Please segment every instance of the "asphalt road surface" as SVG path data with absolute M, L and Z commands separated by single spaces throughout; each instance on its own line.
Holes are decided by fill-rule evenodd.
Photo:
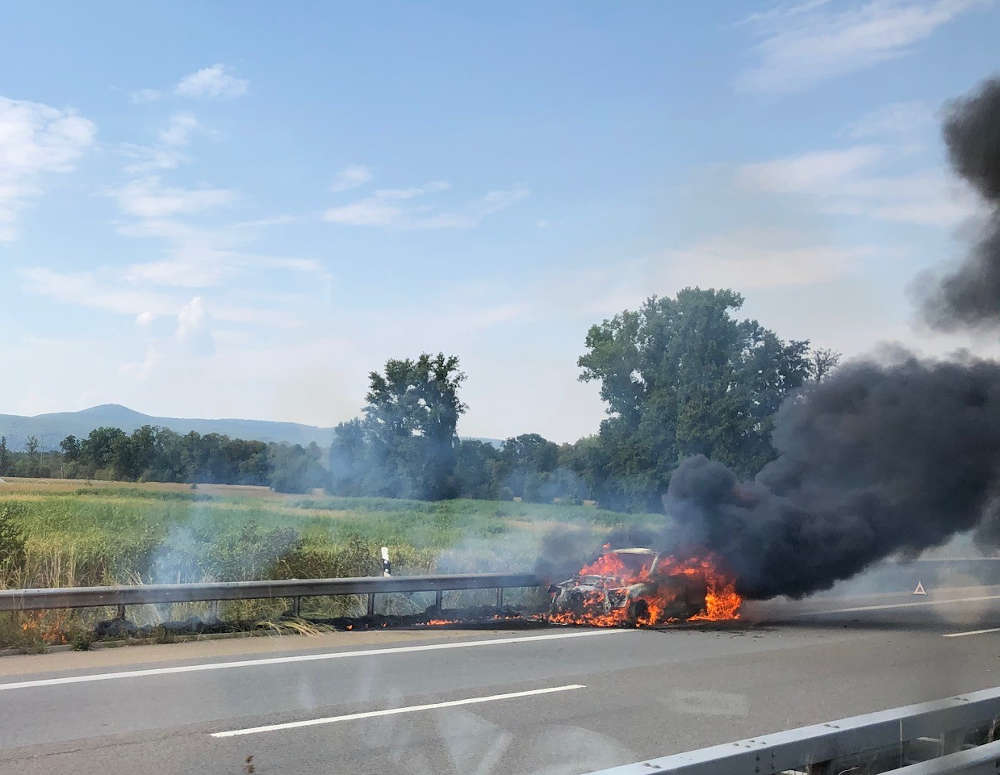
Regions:
M 942 590 L 923 597 L 896 595 L 751 604 L 741 624 L 630 631 L 552 628 L 334 633 L 314 638 L 259 638 L 1 658 L 0 663 L 0 774 L 244 773 L 249 756 L 256 773 L 380 773 L 427 775 L 439 773 L 577 773 L 779 730 L 1000 685 L 1000 586 Z

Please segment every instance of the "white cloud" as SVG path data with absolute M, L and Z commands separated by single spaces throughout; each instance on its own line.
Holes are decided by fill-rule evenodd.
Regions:
M 881 220 L 945 228 L 953 227 L 985 211 L 983 204 L 965 182 L 938 169 L 891 176 L 877 176 L 861 177 L 843 182 L 839 188 L 825 195 L 819 194 L 824 211 L 836 214 L 864 216 Z
M 128 267 L 125 274 L 126 279 L 133 284 L 148 284 L 160 286 L 198 288 L 217 286 L 230 274 L 230 268 L 222 261 L 212 261 L 210 257 L 202 257 L 202 260 L 174 259 L 134 264 Z
M 162 95 L 159 90 L 148 88 L 144 88 L 132 92 L 130 95 L 130 101 L 134 104 L 147 104 L 159 100 Z
M 255 229 L 268 227 L 278 225 L 283 225 L 298 222 L 303 220 L 303 216 L 298 216 L 287 214 L 283 215 L 240 221 L 232 226 L 236 229 Z
M 934 0 L 930 2 L 913 2 L 909 0 L 871 0 L 846 7 L 835 7 L 830 3 L 811 0 L 796 5 L 779 7 L 768 12 L 751 16 L 746 21 L 761 40 L 755 47 L 760 61 L 738 77 L 737 86 L 748 91 L 779 93 L 800 91 L 826 80 L 862 70 L 909 53 L 914 44 L 929 37 L 937 29 L 971 8 L 982 4 L 982 0 Z
M 346 191 L 364 184 L 371 180 L 373 175 L 369 168 L 363 165 L 350 165 L 338 172 L 331 186 L 331 191 L 336 192 Z
M 229 304 L 216 302 L 213 307 L 212 317 L 218 320 L 237 324 L 263 326 L 269 329 L 294 329 L 301 328 L 303 324 L 301 319 L 295 314 L 280 309 L 234 304 Z
M 451 186 L 445 181 L 432 181 L 421 186 L 414 187 L 376 190 L 372 195 L 348 204 L 328 209 L 323 216 L 325 220 L 340 224 L 358 226 L 380 226 L 407 229 L 460 229 L 477 227 L 486 217 L 509 207 L 528 196 L 531 192 L 522 187 L 490 191 L 485 195 L 456 209 L 448 209 L 432 204 L 404 207 L 403 203 L 432 194 L 448 190 Z
M 242 273 L 264 270 L 275 270 L 302 273 L 311 273 L 325 277 L 326 273 L 321 263 L 312 259 L 261 256 L 219 249 L 205 243 L 177 243 L 171 250 L 175 257 L 163 260 L 131 264 L 123 275 L 128 282 L 137 285 L 142 284 L 176 288 L 207 288 L 221 286 Z
M 235 197 L 235 192 L 229 189 L 211 188 L 184 189 L 164 186 L 156 175 L 144 179 L 132 181 L 124 186 L 111 192 L 124 212 L 145 218 L 160 218 L 180 214 L 198 213 L 210 208 L 229 204 Z
M 872 247 L 838 247 L 833 245 L 811 243 L 798 235 L 766 230 L 750 230 L 711 238 L 686 249 L 669 251 L 663 256 L 666 260 L 660 269 L 662 282 L 669 287 L 679 288 L 691 283 L 704 287 L 731 287 L 748 290 L 809 285 L 827 282 L 858 267 L 861 261 L 876 254 Z
M 347 205 L 328 209 L 324 214 L 324 220 L 341 224 L 359 226 L 386 226 L 398 224 L 403 214 L 401 209 L 374 197 L 370 197 Z
M 182 78 L 175 87 L 175 93 L 181 96 L 190 97 L 219 98 L 231 98 L 240 96 L 247 93 L 249 81 L 233 76 L 224 64 L 216 64 L 209 67 L 203 68 Z
M 181 149 L 189 144 L 195 132 L 207 132 L 192 113 L 182 112 L 171 116 L 167 126 L 158 132 L 158 143 L 150 146 L 130 143 L 121 144 L 120 150 L 131 161 L 125 165 L 124 170 L 131 174 L 155 172 L 160 170 L 173 169 L 189 159 Z
M 206 316 L 204 303 L 201 297 L 196 296 L 181 308 L 177 315 L 178 323 L 176 333 L 177 338 L 182 341 L 194 338 L 206 327 Z
M 980 211 L 981 206 L 969 188 L 957 178 L 938 169 L 921 169 L 905 172 L 886 172 L 899 158 L 889 148 L 863 145 L 842 149 L 814 152 L 741 166 L 736 172 L 736 180 L 739 185 L 755 191 L 803 198 L 822 212 L 839 215 L 854 215 L 888 221 L 940 227 L 954 226 Z
M 159 238 L 179 243 L 186 243 L 209 242 L 217 247 L 221 244 L 232 244 L 232 241 L 223 243 L 219 230 L 208 230 L 190 225 L 170 218 L 148 218 L 139 221 L 122 223 L 117 226 L 117 231 L 120 235 L 141 238 Z
M 738 175 L 741 182 L 764 191 L 790 193 L 816 192 L 845 180 L 862 169 L 870 166 L 883 158 L 883 150 L 876 146 L 857 146 L 850 148 L 812 152 L 763 162 L 747 164 L 739 168 Z
M 303 272 L 309 273 L 310 272 L 320 273 L 324 271 L 322 263 L 314 259 L 271 257 L 256 257 L 257 265 L 267 268 L 282 269 L 290 271 Z
M 160 141 L 168 146 L 184 146 L 189 144 L 192 134 L 201 127 L 194 114 L 186 113 L 178 113 L 171 116 L 168 126 L 159 133 Z
M 846 132 L 848 136 L 857 139 L 890 136 L 906 136 L 928 128 L 932 124 L 933 112 L 925 103 L 917 101 L 895 102 L 882 106 L 848 125 Z
M 42 192 L 42 177 L 47 173 L 65 173 L 72 170 L 76 161 L 93 142 L 96 132 L 95 124 L 70 110 L 61 110 L 39 103 L 0 98 L 0 241 L 13 240 L 16 236 L 15 222 L 17 214 L 30 198 L 37 196 Z
M 204 297 L 198 296 L 186 302 L 171 293 L 147 290 L 136 286 L 135 282 L 139 277 L 122 277 L 119 271 L 66 273 L 41 267 L 19 270 L 25 291 L 42 295 L 60 302 L 131 317 L 140 325 L 145 325 L 156 317 L 178 316 L 179 331 L 191 329 L 206 316 Z M 283 310 L 216 300 L 213 304 L 211 317 L 218 321 L 286 329 L 299 327 L 301 323 L 298 317 Z M 196 287 L 192 283 L 180 284 L 176 287 Z
M 42 267 L 35 267 L 19 271 L 27 290 L 63 302 L 129 316 L 173 314 L 177 308 L 176 302 L 169 297 L 161 294 L 116 286 L 113 281 L 99 282 L 92 273 L 62 273 Z
M 530 196 L 530 191 L 522 186 L 508 189 L 491 190 L 481 200 L 473 206 L 473 210 L 483 216 L 499 212 Z
M 125 165 L 124 170 L 130 174 L 143 173 L 176 168 L 188 158 L 176 148 L 155 146 L 147 146 L 128 143 L 121 146 L 121 152 L 132 161 Z
M 452 186 L 446 181 L 437 180 L 439 181 L 431 181 L 421 186 L 391 189 L 380 189 L 375 191 L 374 196 L 379 199 L 388 199 L 403 200 L 412 199 L 429 193 L 433 193 L 448 190 Z
M 149 343 L 146 348 L 145 354 L 142 361 L 122 363 L 119 367 L 119 375 L 134 380 L 139 383 L 147 381 L 163 361 L 163 355 L 155 343 Z

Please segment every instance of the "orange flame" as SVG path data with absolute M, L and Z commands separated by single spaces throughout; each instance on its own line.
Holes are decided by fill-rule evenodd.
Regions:
M 672 556 L 659 556 L 654 564 L 652 555 L 625 555 L 613 551 L 605 544 L 605 552 L 592 563 L 581 568 L 577 576 L 601 577 L 594 590 L 586 592 L 574 610 L 557 612 L 550 615 L 550 621 L 571 624 L 587 624 L 593 626 L 621 626 L 627 624 L 646 626 L 679 621 L 678 616 L 664 616 L 667 611 L 689 611 L 697 605 L 697 613 L 684 617 L 688 621 L 718 621 L 738 619 L 742 598 L 736 591 L 734 581 L 718 568 L 716 559 L 711 554 L 680 561 Z M 632 599 L 633 585 L 643 585 L 636 598 Z

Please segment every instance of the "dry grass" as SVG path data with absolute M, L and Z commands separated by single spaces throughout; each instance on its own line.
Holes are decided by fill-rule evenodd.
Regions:
M 74 493 L 82 488 L 104 490 L 115 492 L 124 489 L 135 488 L 151 492 L 195 493 L 221 497 L 250 497 L 278 501 L 302 496 L 277 493 L 264 486 L 216 484 L 197 484 L 193 491 L 191 484 L 154 482 L 132 483 L 92 479 L 72 479 L 4 477 L 4 483 L 0 485 L 0 498 L 8 494 L 25 493 L 40 495 L 64 493 Z

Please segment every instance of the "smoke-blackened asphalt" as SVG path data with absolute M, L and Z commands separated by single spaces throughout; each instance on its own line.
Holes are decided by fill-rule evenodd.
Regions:
M 254 639 L 0 659 L 0 720 L 0 773 L 241 773 L 250 755 L 257 773 L 530 773 L 577 773 L 643 758 L 1000 684 L 1000 632 L 954 637 L 942 636 L 1000 627 L 1000 588 L 967 588 L 933 592 L 928 598 L 906 595 L 751 605 L 743 625 L 576 636 L 584 630 L 540 630 L 338 633 L 320 639 Z M 230 738 L 211 735 L 270 725 L 275 729 Z M 301 721 L 340 719 L 311 726 L 297 726 Z M 92 680 L 115 672 L 130 675 Z M 219 666 L 249 660 L 257 664 Z

